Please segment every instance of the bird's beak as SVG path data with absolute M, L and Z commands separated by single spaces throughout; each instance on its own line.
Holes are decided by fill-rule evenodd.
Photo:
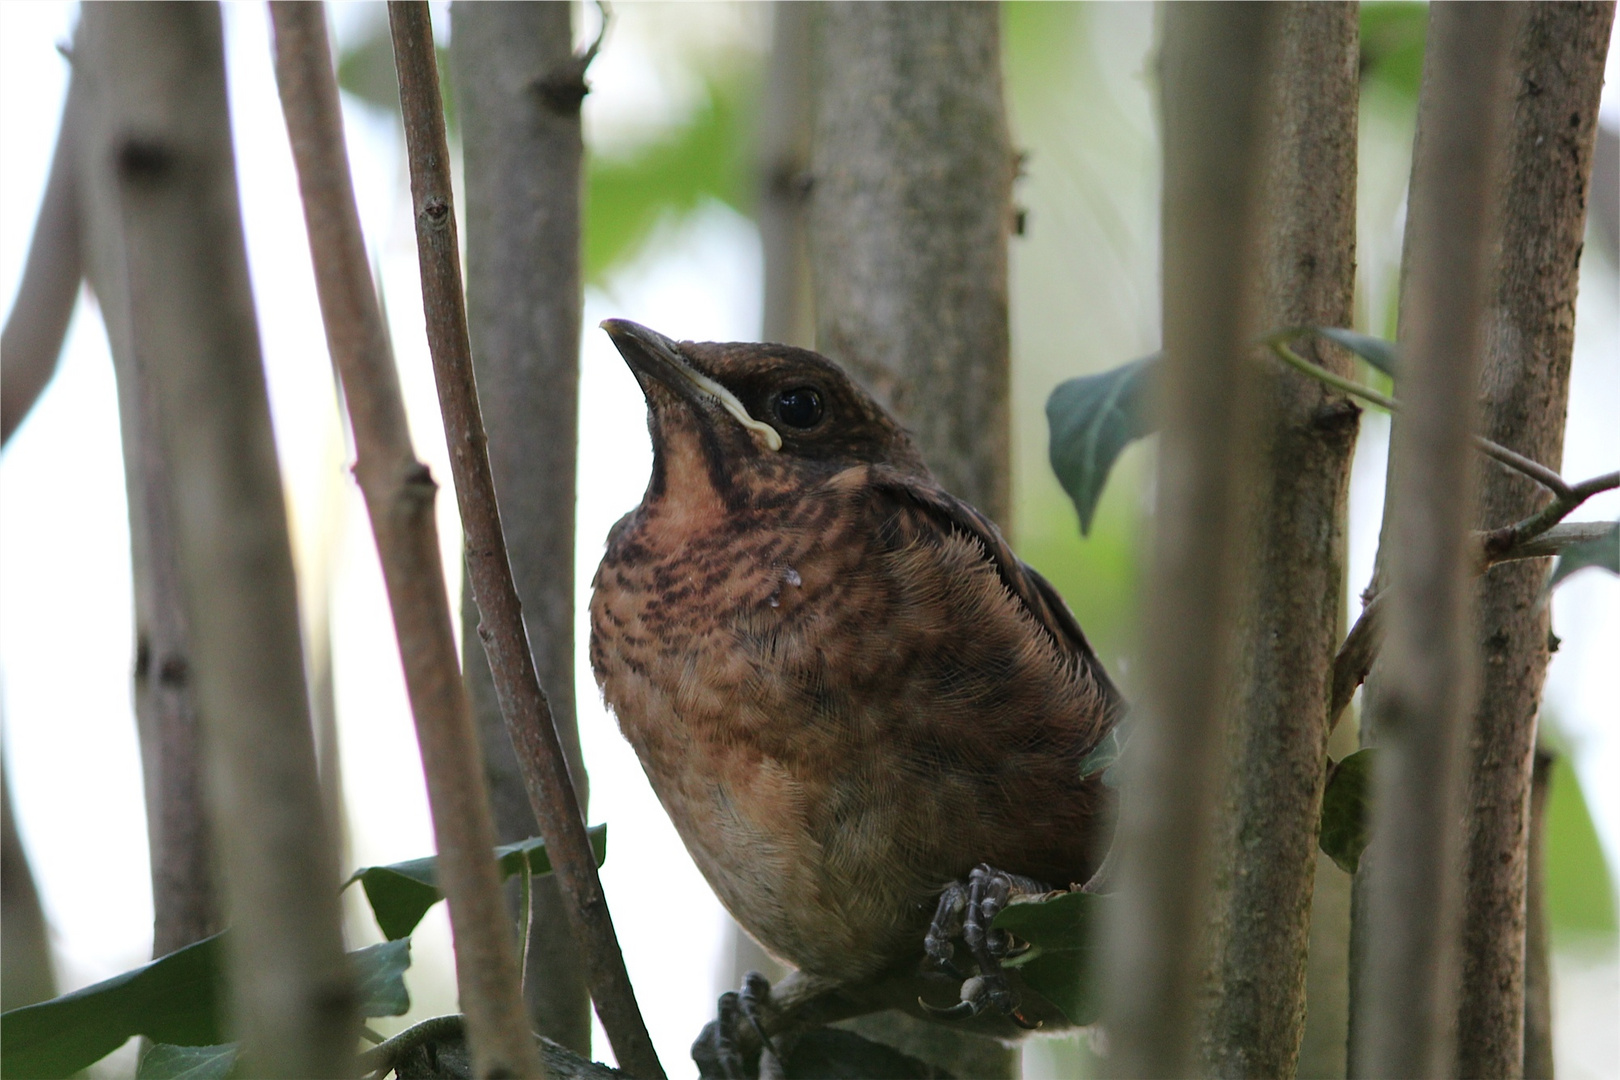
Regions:
M 682 398 L 700 407 L 707 401 L 715 402 L 770 450 L 780 450 L 782 443 L 780 435 L 774 428 L 753 418 L 739 399 L 733 393 L 711 377 L 698 370 L 682 352 L 676 342 L 642 325 L 623 319 L 606 319 L 599 325 L 606 331 L 629 366 L 637 373 L 656 380 Z

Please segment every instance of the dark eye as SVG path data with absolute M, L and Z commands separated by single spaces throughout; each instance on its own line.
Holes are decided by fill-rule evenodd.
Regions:
M 807 429 L 817 425 L 823 414 L 822 400 L 818 391 L 811 387 L 805 386 L 790 389 L 780 393 L 775 405 L 775 416 L 788 427 Z

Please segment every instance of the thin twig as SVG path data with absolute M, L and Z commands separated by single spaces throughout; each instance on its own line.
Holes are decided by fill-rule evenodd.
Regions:
M 466 540 L 468 578 L 481 615 L 479 635 L 486 648 L 497 693 L 534 810 L 563 889 L 597 1011 L 618 1060 L 631 1073 L 646 1080 L 660 1080 L 665 1075 L 643 1021 L 619 947 L 560 740 L 534 666 L 507 555 L 471 363 L 448 155 L 430 15 L 427 3 L 392 0 L 389 13 L 407 142 L 427 331 Z
M 1383 592 L 1371 592 L 1359 617 L 1337 652 L 1334 663 L 1329 712 L 1330 728 L 1335 725 L 1359 686 L 1365 681 L 1382 643 L 1382 627 L 1379 613 Z M 1527 536 L 1507 548 L 1493 547 L 1494 538 L 1515 526 L 1487 533 L 1475 533 L 1480 548 L 1476 564 L 1479 574 L 1499 563 L 1556 556 L 1568 547 L 1600 538 L 1613 528 L 1613 522 L 1578 522 L 1556 525 Z M 1585 496 L 1620 485 L 1620 477 L 1612 474 L 1579 484 L 1574 490 L 1581 490 L 1599 481 L 1608 481 L 1607 487 L 1596 487 Z
M 1594 477 L 1566 489 L 1564 494 L 1556 495 L 1554 499 L 1535 513 L 1519 522 L 1493 530 L 1483 536 L 1484 553 L 1493 561 L 1503 561 L 1501 554 L 1522 547 L 1529 541 L 1550 530 L 1589 498 L 1602 492 L 1620 487 L 1620 471 Z
M 331 356 L 340 376 L 355 438 L 355 473 L 365 497 L 393 614 L 429 793 L 442 888 L 448 901 L 455 944 L 458 985 L 479 1075 L 544 1076 L 523 1009 L 516 956 L 492 851 L 495 837 L 476 733 L 459 669 L 433 509 L 437 486 L 414 454 L 398 379 L 369 270 L 353 190 L 322 6 L 280 1 L 273 4 L 277 77 L 299 179 L 321 307 Z
M 1297 354 L 1281 340 L 1273 338 L 1264 342 L 1279 359 L 1307 375 L 1325 384 L 1362 399 L 1393 413 L 1400 410 L 1399 401 L 1328 371 Z M 1473 441 L 1479 450 L 1500 463 L 1523 474 L 1559 496 L 1568 496 L 1571 492 L 1569 485 L 1554 471 L 1483 436 L 1475 435 Z

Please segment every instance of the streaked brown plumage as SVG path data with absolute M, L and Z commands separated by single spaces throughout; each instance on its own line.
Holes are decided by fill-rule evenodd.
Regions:
M 829 360 L 805 350 L 773 345 L 671 342 L 633 323 L 603 323 L 646 392 L 656 456 L 643 502 L 613 528 L 593 586 L 590 657 L 602 691 L 690 852 L 726 907 L 767 949 L 825 985 L 850 986 L 915 969 L 940 890 L 981 863 L 1061 887 L 1086 881 L 1095 868 L 1112 807 L 1099 777 L 1081 778 L 1081 761 L 1110 730 L 1120 701 L 1072 616 L 1045 580 L 1017 559 L 989 520 L 936 485 L 904 430 Z

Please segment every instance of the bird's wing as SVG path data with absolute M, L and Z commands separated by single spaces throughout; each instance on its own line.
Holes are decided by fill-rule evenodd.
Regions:
M 1061 652 L 1085 666 L 1110 702 L 1119 705 L 1123 700 L 1064 600 L 1041 574 L 1016 557 L 995 524 L 972 506 L 944 491 L 933 481 L 877 465 L 871 470 L 875 488 L 901 501 L 913 505 L 940 524 L 978 542 L 1010 593 L 1018 599 L 1036 622 L 1050 635 Z

